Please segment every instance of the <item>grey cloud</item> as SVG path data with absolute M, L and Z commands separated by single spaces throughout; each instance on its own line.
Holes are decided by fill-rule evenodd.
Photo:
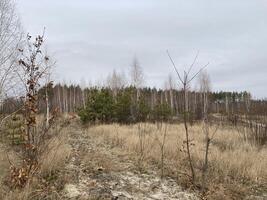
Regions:
M 198 50 L 200 54 L 197 66 L 201 66 L 210 61 L 208 69 L 211 75 L 214 90 L 249 90 L 257 97 L 267 97 L 267 91 L 264 86 L 267 82 L 265 76 L 267 72 L 267 59 L 265 55 L 267 51 L 267 2 L 263 0 L 226 0 L 222 1 L 206 0 L 117 0 L 112 1 L 108 0 L 78 0 L 74 1 L 68 0 L 48 0 L 44 1 L 28 0 L 18 0 L 18 7 L 26 29 L 33 34 L 38 34 L 46 25 L 49 50 L 53 52 L 57 60 L 57 71 L 59 79 L 71 79 L 78 82 L 82 77 L 87 80 L 92 79 L 96 80 L 106 75 L 114 69 L 123 71 L 127 74 L 132 58 L 137 55 L 144 69 L 147 79 L 146 83 L 150 85 L 163 86 L 164 78 L 173 70 L 166 54 L 166 49 L 170 50 L 179 67 L 189 66 Z

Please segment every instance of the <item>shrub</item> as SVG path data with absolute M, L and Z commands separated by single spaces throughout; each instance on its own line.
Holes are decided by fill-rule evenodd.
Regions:
M 128 123 L 132 121 L 131 118 L 131 103 L 132 105 L 131 98 L 131 91 L 127 90 L 129 91 L 122 91 L 122 92 L 118 94 L 117 99 L 115 106 L 115 112 L 114 110 L 116 120 L 120 123 Z
M 79 109 L 81 110 L 77 113 L 81 118 L 81 119 L 84 123 L 89 122 L 94 122 L 98 121 L 105 122 L 111 122 L 114 116 L 114 101 L 112 96 L 108 90 L 106 89 L 101 89 L 103 90 L 93 92 L 88 100 L 87 104 L 85 109 Z
M 156 105 L 153 111 L 153 119 L 157 121 L 163 120 L 164 121 L 168 120 L 171 117 L 172 113 L 170 106 L 167 104 L 166 103 L 162 104 Z

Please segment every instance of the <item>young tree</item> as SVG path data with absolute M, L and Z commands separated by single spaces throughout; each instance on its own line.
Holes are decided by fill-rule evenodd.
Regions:
M 126 89 L 128 88 L 124 89 L 124 90 L 119 92 L 117 96 L 117 100 L 115 104 L 115 110 L 116 120 L 120 123 L 130 123 L 131 121 L 131 117 L 130 119 L 131 113 L 131 93 L 132 93 L 131 89 Z
M 163 122 L 157 122 L 161 124 L 157 126 L 159 127 L 158 131 L 156 131 L 155 138 L 156 141 L 159 146 L 160 150 L 160 156 L 161 164 L 160 162 L 161 172 L 161 178 L 165 177 L 164 176 L 164 170 L 165 158 L 166 154 L 165 150 L 167 135 L 167 128 L 168 124 L 166 123 L 164 124 L 165 126 L 163 129 L 162 125 L 163 127 Z
M 37 121 L 38 101 L 38 92 L 41 83 L 41 79 L 46 75 L 48 68 L 44 63 L 50 59 L 48 57 L 42 54 L 42 47 L 44 40 L 44 34 L 41 36 L 37 36 L 33 42 L 31 37 L 28 33 L 27 38 L 28 48 L 20 50 L 21 53 L 19 61 L 19 64 L 22 68 L 24 72 L 24 83 L 26 87 L 25 104 L 24 108 L 25 112 L 26 126 L 26 135 L 25 139 L 26 143 L 26 148 L 28 153 L 29 159 L 35 159 L 35 155 L 33 155 L 36 149 L 36 145 L 38 142 L 36 125 Z
M 108 89 L 103 89 L 99 90 L 95 89 L 97 90 L 92 91 L 89 98 L 85 109 L 81 109 L 78 113 L 81 119 L 84 123 L 89 122 L 96 122 L 107 123 L 112 121 L 114 117 L 114 108 L 115 106 L 114 101 L 112 95 Z
M 144 121 L 148 120 L 148 118 L 150 114 L 151 111 L 149 106 L 148 103 L 145 98 L 141 96 L 139 99 L 138 104 L 137 121 L 142 122 L 146 122 Z
M 190 166 L 192 182 L 194 183 L 195 181 L 195 170 L 193 165 L 193 161 L 190 148 L 190 143 L 188 126 L 189 118 L 189 100 L 188 95 L 190 83 L 196 78 L 199 74 L 209 63 L 203 67 L 196 73 L 192 75 L 191 76 L 191 71 L 194 66 L 196 61 L 198 57 L 198 53 L 196 56 L 193 62 L 187 71 L 185 69 L 184 72 L 184 76 L 182 77 L 179 72 L 173 60 L 168 51 L 167 52 L 168 56 L 173 66 L 178 78 L 178 82 L 181 84 L 182 84 L 183 94 L 183 119 L 185 131 L 186 139 L 185 144 L 186 142 L 186 150 L 188 158 L 189 166 Z
M 164 122 L 162 121 L 167 121 L 171 118 L 172 114 L 172 112 L 171 107 L 166 103 L 162 103 L 164 104 L 159 104 L 154 107 L 153 114 L 153 120 L 155 121 L 159 121 Z
M 202 186 L 202 191 L 203 193 L 206 186 L 206 179 L 208 168 L 208 158 L 210 146 L 212 140 L 216 132 L 218 127 L 217 127 L 213 130 L 211 130 L 211 128 L 208 114 L 209 112 L 209 96 L 211 89 L 210 77 L 209 76 L 206 70 L 200 73 L 199 80 L 200 92 L 202 96 L 203 108 L 203 130 L 205 137 L 205 152 L 204 161 L 202 169 L 202 181 L 201 188 Z

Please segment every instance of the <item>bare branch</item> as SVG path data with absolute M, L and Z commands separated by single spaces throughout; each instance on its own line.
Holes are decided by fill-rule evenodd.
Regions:
M 184 84 L 184 82 L 181 77 L 175 64 L 168 50 L 166 51 L 169 58 L 174 68 L 181 83 Z
M 209 64 L 208 62 L 204 67 L 203 67 L 194 75 L 193 76 L 187 83 L 189 84 L 195 77 L 199 75 L 200 72 L 206 68 Z
M 22 107 L 12 113 L 3 118 L 0 123 L 0 128 L 1 128 L 5 120 L 9 119 L 8 118 L 22 110 L 24 107 Z
M 190 67 L 187 73 L 187 74 L 191 74 L 190 73 L 193 67 L 194 66 L 197 59 L 199 55 L 199 51 L 198 51 L 195 57 L 193 62 Z

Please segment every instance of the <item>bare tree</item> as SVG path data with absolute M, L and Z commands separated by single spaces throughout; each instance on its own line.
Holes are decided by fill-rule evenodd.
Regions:
M 182 83 L 183 91 L 183 106 L 184 110 L 183 113 L 183 119 L 186 137 L 186 142 L 185 140 L 186 146 L 186 150 L 188 158 L 189 166 L 190 166 L 192 182 L 194 183 L 195 179 L 195 172 L 193 164 L 193 161 L 190 148 L 191 142 L 189 136 L 188 124 L 189 118 L 189 104 L 188 93 L 190 84 L 199 74 L 209 63 L 207 64 L 203 67 L 201 67 L 199 71 L 192 75 L 191 76 L 191 72 L 195 64 L 198 57 L 198 53 L 194 59 L 193 63 L 192 63 L 187 71 L 185 69 L 184 72 L 184 76 L 182 77 L 179 72 L 175 64 L 175 63 L 167 49 L 167 54 L 173 66 L 178 78 L 178 81 L 181 85 Z
M 85 96 L 86 83 L 85 79 L 82 78 L 80 81 L 81 90 L 82 94 L 82 103 L 84 110 L 86 106 L 86 94 Z
M 137 58 L 138 57 L 134 57 L 134 58 L 131 68 L 130 72 L 131 82 L 132 85 L 137 88 L 137 97 L 138 99 L 140 95 L 139 92 L 140 94 L 140 89 L 144 84 L 144 74 L 139 62 Z
M 160 163 L 161 171 L 161 178 L 165 177 L 164 176 L 165 158 L 166 154 L 165 150 L 167 135 L 167 129 L 168 124 L 166 123 L 164 124 L 165 126 L 163 129 L 163 122 L 161 121 L 162 122 L 158 122 L 157 127 L 158 125 L 158 129 L 155 134 L 155 139 L 158 145 L 159 145 L 160 151 L 161 156 L 160 154 L 161 165 Z
M 205 137 L 205 149 L 204 160 L 202 168 L 202 183 L 201 185 L 203 193 L 205 191 L 206 183 L 206 179 L 208 168 L 208 162 L 209 162 L 208 158 L 210 147 L 211 142 L 214 137 L 215 133 L 216 133 L 219 126 L 217 126 L 213 129 L 212 130 L 211 122 L 208 115 L 209 111 L 209 94 L 211 90 L 211 85 L 210 78 L 206 70 L 200 73 L 199 80 L 200 92 L 202 96 L 203 101 L 203 130 Z
M 68 96 L 67 92 L 68 93 L 66 80 L 63 80 L 62 94 L 63 108 L 63 112 L 66 113 L 64 112 L 69 112 L 68 109 L 69 105 L 68 100 Z
M 21 41 L 22 33 L 19 18 L 16 14 L 15 3 L 11 0 L 1 0 L 0 3 L 0 105 L 2 111 L 4 101 L 7 97 L 12 95 L 13 99 L 21 94 L 19 92 L 21 88 L 19 88 L 17 83 L 18 81 L 15 68 L 18 66 L 17 63 L 18 52 L 17 50 L 19 46 Z M 1 115 L 0 124 L 0 129 L 5 121 L 11 116 L 12 116 L 18 112 L 23 108 L 19 105 L 12 113 L 6 116 Z
M 199 90 L 201 94 L 201 97 L 203 105 L 203 111 L 202 116 L 204 120 L 204 123 L 208 118 L 208 108 L 209 100 L 208 96 L 210 91 L 211 91 L 211 87 L 210 78 L 206 70 L 204 70 L 200 73 L 198 81 L 199 86 Z
M 125 79 L 122 73 L 117 73 L 116 70 L 113 70 L 113 73 L 107 77 L 107 83 L 108 87 L 110 87 L 112 89 L 114 97 L 115 96 L 116 96 L 118 92 L 118 90 L 124 86 L 126 81 L 125 80 Z
M 138 57 L 134 57 L 133 62 L 132 64 L 130 73 L 131 77 L 131 84 L 137 88 L 139 88 L 143 86 L 144 82 L 144 76 L 143 71 L 137 58 Z
M 146 124 L 138 124 L 138 154 L 139 156 L 137 164 L 138 169 L 140 173 L 143 169 L 143 164 L 146 154 L 147 141 L 147 137 Z
M 51 81 L 51 79 L 52 71 L 51 71 L 53 66 L 55 66 L 56 61 L 52 61 L 52 60 L 46 53 L 45 58 L 45 70 L 46 68 L 45 77 L 45 93 L 46 111 L 46 128 L 50 127 L 49 126 L 50 114 L 50 108 L 49 95 L 49 91 L 51 91 L 53 85 L 53 81 Z
M 12 0 L 1 0 L 0 3 L 0 99 L 2 104 L 3 99 L 8 92 L 13 87 L 14 87 L 16 82 L 14 80 L 16 77 L 16 73 L 14 68 L 17 67 L 16 60 L 17 62 L 18 54 L 17 48 L 18 50 L 22 37 L 22 33 L 19 18 L 16 14 L 15 5 Z
M 176 88 L 175 85 L 174 79 L 172 75 L 170 74 L 169 74 L 166 84 L 166 86 L 165 86 L 168 91 L 169 91 L 170 103 L 171 109 L 173 113 L 174 110 L 174 91 L 172 91 Z

